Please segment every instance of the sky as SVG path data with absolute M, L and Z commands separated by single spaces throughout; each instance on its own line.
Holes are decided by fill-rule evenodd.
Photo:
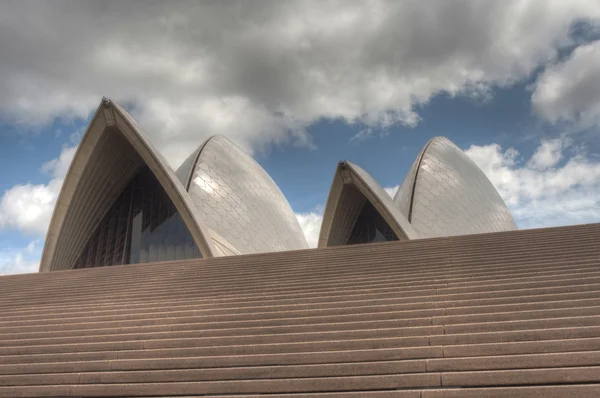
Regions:
M 103 95 L 123 104 L 141 124 L 174 169 L 209 136 L 222 133 L 255 157 L 274 179 L 296 213 L 311 246 L 316 245 L 322 213 L 337 162 L 346 158 L 362 166 L 392 194 L 427 141 L 434 136 L 446 136 L 461 148 L 483 169 L 506 202 L 520 228 L 600 222 L 600 0 L 547 0 L 311 1 L 84 1 L 52 1 L 7 0 L 0 3 L 0 259 L 0 274 L 36 272 L 53 208 L 76 147 Z

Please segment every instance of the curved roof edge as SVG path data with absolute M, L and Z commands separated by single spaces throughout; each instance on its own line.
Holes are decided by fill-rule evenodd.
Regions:
M 399 239 L 418 239 L 420 236 L 395 204 L 392 199 L 376 180 L 367 172 L 359 166 L 348 161 L 341 161 L 336 170 L 326 205 L 323 217 L 318 244 L 318 247 L 328 247 L 332 238 L 332 232 L 334 232 L 336 211 L 347 193 L 343 188 L 349 186 L 355 188 L 359 193 L 362 196 L 371 203 L 390 227 Z
M 404 204 L 401 200 L 405 197 L 408 201 L 408 208 L 405 215 L 410 223 L 412 220 L 413 207 L 416 184 L 419 175 L 419 171 L 425 154 L 430 145 L 437 139 L 444 138 L 440 136 L 436 136 L 427 141 L 427 142 L 415 160 L 405 179 L 397 191 L 393 199 L 396 205 L 402 208 Z
M 190 154 L 183 163 L 179 166 L 175 172 L 176 174 L 187 191 L 189 191 L 190 186 L 195 169 L 199 159 L 203 150 L 210 140 L 221 135 L 212 135 L 201 143 L 199 147 Z
M 40 264 L 40 272 L 50 271 L 58 268 L 55 263 L 57 245 L 61 239 L 63 224 L 73 204 L 73 199 L 78 193 L 80 185 L 83 181 L 82 176 L 88 166 L 93 166 L 90 162 L 93 156 L 98 156 L 96 146 L 109 128 L 116 129 L 130 144 L 141 159 L 151 170 L 175 206 L 198 247 L 203 257 L 213 257 L 217 252 L 212 241 L 209 231 L 203 224 L 195 207 L 192 203 L 184 187 L 166 161 L 153 146 L 150 139 L 134 118 L 118 104 L 107 98 L 103 98 L 78 147 L 63 183 L 51 220 L 47 234 Z
M 465 152 L 445 136 L 435 136 L 428 141 L 415 160 L 405 179 L 394 197 L 394 202 L 403 212 L 416 231 L 424 237 L 447 236 L 465 233 L 477 233 L 516 229 L 517 227 L 513 217 L 500 194 L 484 172 Z M 444 209 L 441 213 L 433 209 Z M 446 200 L 446 204 L 442 198 L 455 198 Z M 476 202 L 465 205 L 470 200 Z M 455 229 L 456 224 L 461 228 Z M 452 228 L 445 227 L 452 224 Z
M 202 216 L 214 239 L 216 246 L 230 252 L 233 247 L 238 253 L 248 254 L 252 253 L 303 249 L 308 247 L 304 233 L 287 199 L 277 184 L 265 169 L 252 157 L 226 136 L 217 134 L 206 139 L 195 152 L 189 155 L 177 172 L 185 185 L 192 201 Z M 231 248 L 224 248 L 226 242 Z

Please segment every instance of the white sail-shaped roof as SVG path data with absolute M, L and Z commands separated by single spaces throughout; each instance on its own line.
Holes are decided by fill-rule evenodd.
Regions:
M 380 240 L 411 239 L 504 231 L 517 229 L 513 217 L 495 188 L 478 166 L 460 149 L 443 136 L 430 140 L 416 159 L 392 200 L 378 183 L 364 170 L 348 161 L 339 163 L 329 195 L 319 238 L 319 247 L 342 245 L 376 240 L 372 233 L 377 227 L 371 225 L 371 236 L 361 239 L 351 236 L 365 221 L 362 215 L 368 205 L 368 216 L 372 219 L 382 218 L 393 231 L 395 236 L 380 236 Z
M 165 160 L 153 146 L 150 140 L 138 123 L 120 106 L 108 99 L 103 99 L 80 143 L 65 179 L 51 220 L 45 243 L 39 271 L 47 271 L 72 268 L 75 261 L 102 218 L 130 180 L 134 177 L 141 167 L 148 167 L 161 185 L 174 205 L 203 257 L 213 257 L 216 251 L 198 211 L 191 201 L 183 185 Z
M 459 148 L 445 137 L 436 137 L 429 141 L 414 163 L 406 178 L 394 197 L 394 202 L 403 212 L 418 233 L 424 237 L 448 236 L 512 230 L 518 229 L 509 210 L 493 185 L 478 166 Z
M 295 215 L 286 199 L 273 180 L 255 160 L 226 138 L 218 135 L 210 138 L 181 165 L 177 173 L 188 190 L 191 200 L 211 233 L 217 248 L 227 254 L 243 254 L 300 249 L 309 247 Z
M 324 247 L 348 244 L 358 219 L 365 206 L 372 206 L 391 230 L 396 238 L 402 240 L 419 238 L 415 230 L 394 203 L 388 194 L 372 176 L 360 167 L 348 161 L 344 161 L 339 163 L 335 173 L 325 209 L 321 227 L 318 247 Z

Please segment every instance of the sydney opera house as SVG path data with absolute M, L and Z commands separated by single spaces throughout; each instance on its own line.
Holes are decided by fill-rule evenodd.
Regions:
M 455 145 L 441 136 L 430 140 L 417 158 L 393 198 L 363 169 L 348 160 L 337 164 L 323 216 L 318 248 L 309 249 L 300 226 L 284 195 L 260 165 L 227 139 L 216 135 L 199 146 L 174 172 L 135 120 L 115 102 L 104 98 L 85 133 L 66 176 L 54 211 L 38 273 L 0 276 L 0 398 L 31 397 L 346 398 L 600 397 L 600 224 L 518 230 L 508 208 L 483 172 Z
M 200 145 L 174 173 L 134 119 L 117 104 L 105 98 L 96 113 L 73 160 L 59 197 L 46 240 L 40 271 L 81 268 L 304 249 L 308 247 L 298 221 L 284 196 L 275 183 L 256 161 L 224 137 L 213 136 Z M 355 164 L 345 160 L 338 165 L 326 205 L 318 247 L 512 230 L 517 227 L 502 199 L 480 169 L 457 147 L 445 138 L 438 137 L 431 140 L 417 158 L 393 200 L 372 176 Z

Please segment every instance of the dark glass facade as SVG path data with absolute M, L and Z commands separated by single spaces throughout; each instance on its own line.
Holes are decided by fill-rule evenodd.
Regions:
M 364 205 L 355 224 L 348 240 L 347 244 L 353 244 L 377 242 L 398 240 L 398 238 L 389 225 L 385 221 L 379 213 L 368 200 Z
M 128 185 L 106 214 L 84 248 L 76 263 L 74 268 L 82 268 L 196 258 L 201 257 L 200 251 L 172 202 L 151 171 L 147 167 L 142 169 Z

